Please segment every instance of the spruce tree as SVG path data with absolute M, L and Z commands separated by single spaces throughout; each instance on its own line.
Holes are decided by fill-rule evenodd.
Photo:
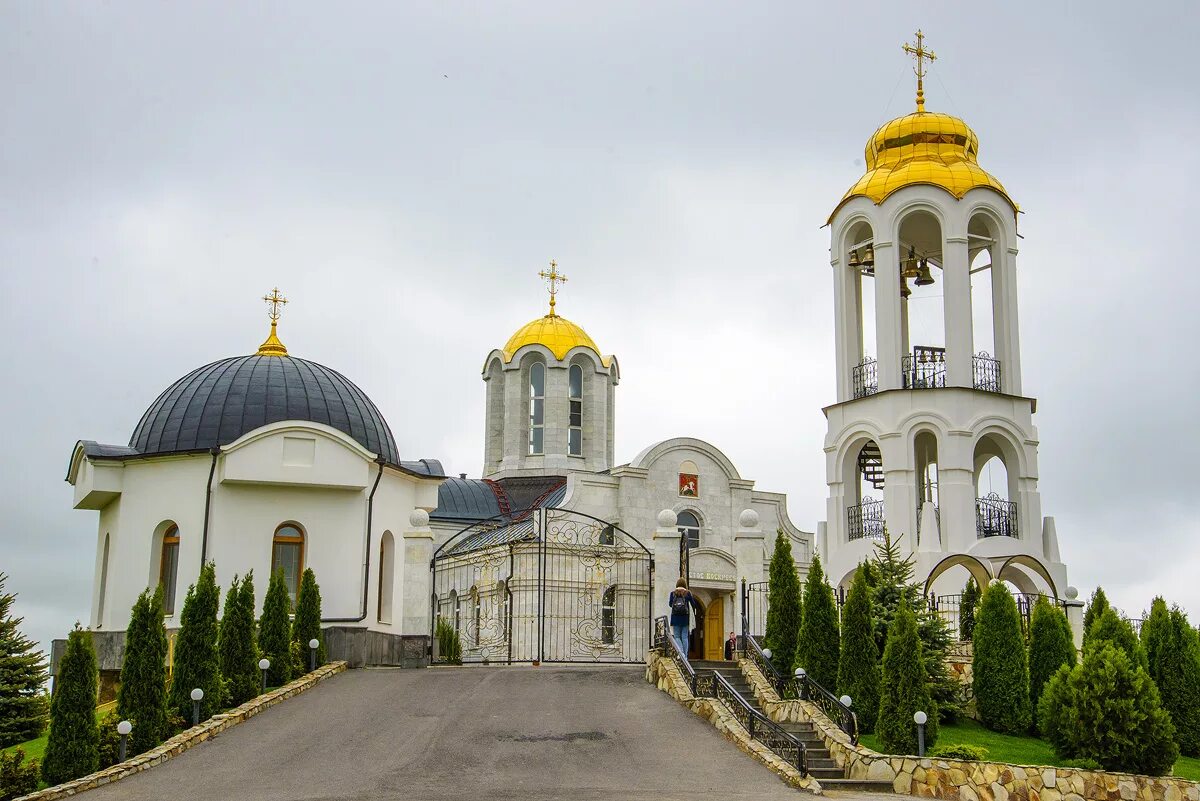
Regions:
M 252 574 L 248 573 L 242 581 L 235 576 L 226 595 L 220 627 L 218 647 L 220 669 L 224 680 L 225 705 L 238 706 L 258 695 L 261 681 L 257 665 L 257 658 L 254 636 L 253 591 Z
M 291 680 L 291 660 L 290 619 L 291 605 L 286 586 L 283 570 L 281 566 L 275 570 L 269 581 L 258 631 L 258 642 L 260 653 L 272 663 L 267 676 L 268 686 L 281 686 Z
M 94 772 L 98 766 L 98 733 L 95 715 L 98 685 L 98 672 L 96 658 L 90 633 L 82 629 L 78 623 L 69 635 L 65 652 L 59 665 L 50 706 L 50 727 L 47 745 L 41 765 L 42 777 L 49 785 L 56 785 Z
M 1149 671 L 1149 665 L 1146 653 L 1137 635 L 1128 621 L 1119 617 L 1115 610 L 1107 608 L 1095 619 L 1086 633 L 1087 639 L 1084 646 L 1085 652 L 1101 641 L 1107 641 L 1124 651 L 1135 665 Z
M 922 646 L 917 630 L 916 619 L 909 607 L 907 600 L 902 598 L 890 626 L 882 663 L 881 694 L 876 730 L 884 749 L 891 754 L 916 754 L 918 745 L 916 727 L 912 716 L 918 711 L 924 711 L 928 716 L 926 727 L 926 747 L 932 747 L 936 742 L 938 730 L 938 710 L 929 695 Z
M 1184 613 L 1177 606 L 1169 614 L 1166 636 L 1157 652 L 1156 683 L 1160 693 L 1163 706 L 1170 715 L 1175 727 L 1175 733 L 1180 752 L 1187 756 L 1200 756 L 1200 651 L 1197 647 L 1197 641 Z
M 1108 600 L 1102 588 L 1097 586 L 1089 602 L 1083 618 L 1083 643 L 1085 648 L 1089 640 L 1089 633 L 1093 623 L 1110 607 Z
M 195 687 L 204 690 L 204 697 L 200 704 L 200 721 L 206 720 L 220 708 L 222 690 L 217 646 L 219 591 L 216 582 L 214 565 L 210 562 L 202 567 L 197 584 L 189 587 L 180 617 L 181 625 L 176 641 L 169 706 L 172 711 L 191 723 L 193 715 L 193 703 L 189 694 Z
M 324 664 L 327 658 L 321 625 L 322 614 L 320 590 L 312 568 L 305 568 L 297 595 L 296 610 L 292 628 L 292 640 L 297 643 L 304 660 L 304 664 L 307 665 L 310 651 L 308 643 L 315 637 L 318 641 L 317 666 Z
M 1002 582 L 993 582 L 984 590 L 974 633 L 973 679 L 972 686 L 980 721 L 983 725 L 996 731 L 1013 734 L 1023 733 L 1031 724 L 1029 671 L 1019 611 L 1011 594 Z
M 47 676 L 47 667 L 43 652 L 37 649 L 37 644 L 22 633 L 19 628 L 23 620 L 10 614 L 17 595 L 4 592 L 7 575 L 0 571 L 0 749 L 38 737 L 45 727 L 47 711 L 43 689 Z
M 1158 661 L 1159 653 L 1161 648 L 1169 636 L 1171 628 L 1171 614 L 1164 599 L 1160 597 L 1154 597 L 1149 615 L 1145 618 L 1139 633 L 1139 638 L 1146 654 L 1148 667 L 1151 677 L 1159 686 Z
M 136 755 L 155 747 L 167 737 L 167 708 L 166 663 L 168 644 L 164 623 L 161 584 L 152 593 L 148 589 L 142 592 L 133 606 L 127 630 L 117 702 L 117 713 L 121 719 L 130 721 L 133 727 L 129 742 L 129 755 Z
M 855 575 L 842 613 L 841 646 L 837 685 L 839 693 L 850 695 L 861 733 L 874 733 L 880 702 L 880 678 L 879 653 L 873 636 L 870 590 L 865 573 L 861 568 Z
M 797 647 L 797 638 L 802 620 L 802 604 L 800 584 L 792 556 L 790 538 L 783 530 L 779 528 L 769 568 L 768 608 L 764 642 L 764 646 L 772 651 L 771 662 L 780 674 L 786 677 L 792 674 Z
M 969 577 L 960 598 L 959 621 L 959 636 L 962 641 L 972 641 L 975 626 L 977 608 L 980 598 L 979 588 L 973 577 Z
M 1077 662 L 1071 629 L 1065 614 L 1043 596 L 1038 599 L 1031 614 L 1029 657 L 1029 689 L 1030 709 L 1035 715 L 1045 685 L 1063 665 L 1073 668 Z
M 802 606 L 801 626 L 797 646 L 796 666 L 805 668 L 809 676 L 818 684 L 836 694 L 840 651 L 837 610 L 832 588 L 826 583 L 819 556 L 813 555 L 805 583 L 805 591 Z

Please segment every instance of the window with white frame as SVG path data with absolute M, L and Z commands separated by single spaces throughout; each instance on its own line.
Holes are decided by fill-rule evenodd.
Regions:
M 540 362 L 536 362 L 531 365 L 529 372 L 530 418 L 529 449 L 529 455 L 540 455 L 544 453 L 545 372 L 545 366 Z
M 571 365 L 569 372 L 569 431 L 568 436 L 569 456 L 582 456 L 583 375 L 583 368 L 579 365 Z
M 678 513 L 677 518 L 677 525 L 679 534 L 686 540 L 688 549 L 692 549 L 700 547 L 700 534 L 701 528 L 699 518 L 694 512 L 686 510 Z

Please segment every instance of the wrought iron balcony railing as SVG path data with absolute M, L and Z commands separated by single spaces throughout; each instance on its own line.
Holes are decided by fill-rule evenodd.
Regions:
M 998 536 L 1018 537 L 1018 525 L 1017 506 L 1016 502 L 1004 500 L 996 493 L 990 493 L 986 496 L 976 499 L 977 534 L 979 538 Z
M 883 540 L 885 536 L 884 501 L 866 497 L 860 504 L 847 507 L 848 539 L 852 541 L 865 538 Z
M 944 348 L 928 346 L 915 346 L 911 355 L 904 356 L 902 360 L 902 380 L 905 389 L 941 388 L 946 386 L 946 361 Z
M 878 384 L 877 361 L 872 358 L 866 358 L 852 369 L 853 398 L 859 398 L 878 393 Z
M 1002 379 L 1001 362 L 997 359 L 993 358 L 986 352 L 981 352 L 973 357 L 974 375 L 974 389 L 998 393 L 1002 392 Z

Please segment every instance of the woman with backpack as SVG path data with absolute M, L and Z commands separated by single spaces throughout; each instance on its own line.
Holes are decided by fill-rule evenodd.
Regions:
M 669 595 L 670 621 L 673 635 L 686 659 L 689 646 L 689 633 L 691 626 L 691 613 L 693 608 L 698 615 L 700 611 L 699 604 L 689 590 L 685 579 L 681 577 L 677 580 L 676 587 Z

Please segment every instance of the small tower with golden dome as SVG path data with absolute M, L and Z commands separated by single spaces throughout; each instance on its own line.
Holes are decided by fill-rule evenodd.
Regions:
M 837 204 L 829 219 L 835 307 L 836 403 L 825 409 L 828 498 L 825 543 L 829 573 L 845 582 L 886 533 L 915 555 L 918 578 L 929 578 L 930 594 L 960 592 L 968 572 L 978 580 L 1007 579 L 1023 591 L 1062 597 L 1067 587 L 1052 518 L 1043 519 L 1037 483 L 1037 432 L 1032 420 L 1036 402 L 1023 393 L 1017 313 L 1017 207 L 1000 181 L 979 166 L 979 137 L 961 118 L 927 110 L 923 84 L 928 64 L 936 58 L 920 33 L 902 49 L 916 60 L 916 111 L 883 124 L 868 140 L 865 151 L 866 170 Z
M 485 361 L 482 376 L 487 386 L 484 478 L 497 478 L 525 475 L 564 475 L 570 471 L 602 472 L 612 466 L 614 455 L 614 397 L 620 369 L 614 356 L 605 356 L 584 329 L 556 312 L 558 289 L 567 279 L 554 260 L 538 275 L 548 283 L 549 313 L 520 327 L 501 349 L 492 350 Z

